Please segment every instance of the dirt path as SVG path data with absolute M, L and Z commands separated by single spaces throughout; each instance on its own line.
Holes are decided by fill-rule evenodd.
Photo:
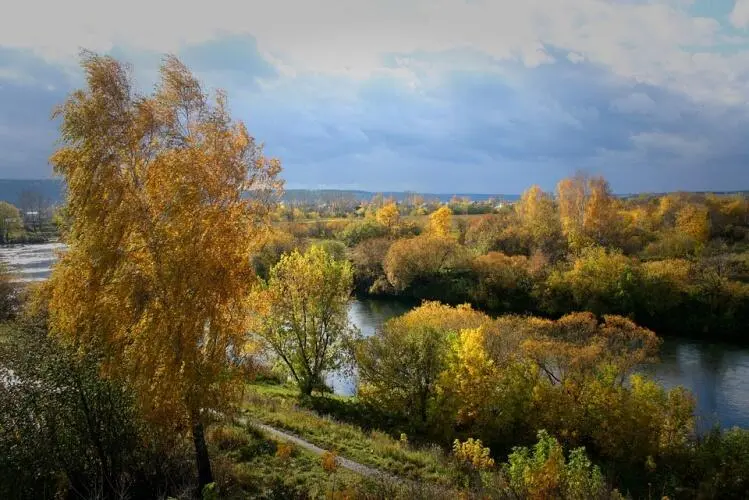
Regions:
M 304 449 L 317 455 L 321 455 L 328 451 L 285 431 L 282 431 L 270 426 L 257 422 L 252 422 L 253 426 L 272 436 L 292 443 Z M 340 466 L 357 473 L 369 477 L 374 477 L 395 482 L 410 482 L 410 481 L 351 460 L 343 457 L 338 456 L 337 461 Z

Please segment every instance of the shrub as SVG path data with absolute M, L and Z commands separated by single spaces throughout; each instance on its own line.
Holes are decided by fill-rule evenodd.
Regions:
M 314 246 L 320 247 L 333 257 L 336 260 L 340 261 L 345 259 L 346 253 L 346 246 L 342 242 L 334 240 L 321 240 L 313 243 Z
M 468 252 L 453 239 L 428 235 L 424 235 L 413 238 L 400 240 L 393 243 L 388 252 L 383 266 L 388 280 L 396 289 L 402 291 L 409 287 L 423 285 L 439 281 L 444 276 L 461 272 L 469 269 L 470 263 Z M 442 294 L 446 293 L 443 287 Z
M 360 291 L 373 293 L 385 291 L 387 287 L 376 288 L 377 283 L 383 283 L 389 285 L 386 278 L 383 263 L 385 259 L 392 242 L 390 239 L 382 237 L 380 238 L 374 238 L 363 241 L 354 247 L 351 252 L 351 258 L 354 268 L 355 288 Z
M 421 306 L 387 322 L 382 330 L 371 337 L 362 339 L 357 343 L 355 355 L 359 369 L 360 385 L 360 396 L 365 401 L 388 412 L 404 416 L 418 429 L 422 429 L 435 415 L 435 398 L 439 376 L 445 368 L 450 345 L 449 339 L 465 326 L 477 327 L 490 321 L 488 316 L 472 309 L 467 305 L 454 308 L 434 302 L 426 302 Z
M 383 237 L 388 234 L 388 228 L 375 220 L 371 218 L 366 218 L 362 220 L 357 220 L 350 223 L 338 233 L 338 236 L 347 246 L 352 247 L 366 240 L 374 238 Z
M 190 445 L 179 437 L 154 433 L 139 416 L 132 393 L 116 380 L 101 379 L 97 356 L 92 353 L 83 357 L 48 336 L 43 318 L 29 318 L 24 315 L 19 323 L 0 327 L 0 450 L 0 498 L 48 498 L 55 495 L 151 498 L 190 486 L 193 479 L 193 457 L 185 447 Z M 8 384 L 7 373 L 13 373 L 13 380 Z
M 475 301 L 493 310 L 524 312 L 531 310 L 533 306 L 533 298 L 534 282 L 528 257 L 522 256 L 508 256 L 499 252 L 491 252 L 485 255 L 477 257 L 473 262 L 473 266 L 478 283 L 473 293 Z
M 280 458 L 280 459 L 285 461 L 289 459 L 294 453 L 295 449 L 294 445 L 290 443 L 279 443 L 276 450 L 276 457 Z
M 522 498 L 559 498 L 584 500 L 589 499 L 602 498 L 606 492 L 602 474 L 598 466 L 593 465 L 587 457 L 583 447 L 571 451 L 566 461 L 562 447 L 556 439 L 548 434 L 544 429 L 537 434 L 538 442 L 532 449 L 525 447 L 516 447 L 508 458 L 508 462 L 502 467 L 513 492 Z
M 482 446 L 481 440 L 476 440 L 470 438 L 463 443 L 457 439 L 453 441 L 453 452 L 454 456 L 459 463 L 469 466 L 477 470 L 482 470 L 494 468 L 494 461 L 491 457 L 489 448 Z
M 718 427 L 707 434 L 701 441 L 696 449 L 694 469 L 686 479 L 692 483 L 696 478 L 698 482 L 696 489 L 698 498 L 717 498 L 734 499 L 745 498 L 746 493 L 749 489 L 749 430 L 737 428 L 722 431 Z
M 596 314 L 627 314 L 635 310 L 637 296 L 641 286 L 641 276 L 636 262 L 616 251 L 608 251 L 601 247 L 590 247 L 583 250 L 580 256 L 574 260 L 569 270 L 557 270 L 550 275 L 546 283 L 546 309 L 553 313 L 562 313 L 574 310 L 590 311 Z
M 321 457 L 321 464 L 323 469 L 329 474 L 334 473 L 338 468 L 338 458 L 336 453 L 331 451 L 325 451 Z
M 235 450 L 249 444 L 250 439 L 247 434 L 246 430 L 238 427 L 219 426 L 212 428 L 209 432 L 209 441 L 213 443 L 218 449 L 223 451 L 230 450 Z
M 7 268 L 4 263 L 0 262 L 0 321 L 5 321 L 11 319 L 14 315 L 18 306 L 18 291 L 11 281 L 10 275 Z

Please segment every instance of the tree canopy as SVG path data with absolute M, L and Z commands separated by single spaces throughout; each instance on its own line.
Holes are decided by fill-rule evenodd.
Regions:
M 265 157 L 260 146 L 241 123 L 231 120 L 225 95 L 220 92 L 211 101 L 189 70 L 176 57 L 166 57 L 160 69 L 160 81 L 151 95 L 137 94 L 128 67 L 110 57 L 84 52 L 80 61 L 86 76 L 86 88 L 75 91 L 54 113 L 60 120 L 61 147 L 50 158 L 56 172 L 67 184 L 67 215 L 71 222 L 65 238 L 68 248 L 51 275 L 50 323 L 53 333 L 82 350 L 101 349 L 104 373 L 125 379 L 135 389 L 141 410 L 152 422 L 178 429 L 193 428 L 201 483 L 209 482 L 211 475 L 202 435 L 205 409 L 228 409 L 238 394 L 236 380 L 246 339 L 247 298 L 256 278 L 249 261 L 259 227 L 265 215 L 267 196 L 279 189 L 280 162 Z

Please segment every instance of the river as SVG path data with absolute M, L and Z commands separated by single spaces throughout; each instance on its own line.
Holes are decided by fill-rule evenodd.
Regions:
M 749 427 L 749 348 L 719 343 L 711 343 L 676 337 L 665 338 L 660 353 L 660 363 L 646 368 L 647 372 L 666 387 L 683 386 L 691 391 L 697 399 L 697 415 L 700 419 L 699 428 L 705 429 L 715 422 L 727 427 L 734 426 Z M 17 281 L 36 281 L 46 279 L 55 260 L 55 251 L 61 249 L 63 245 L 54 243 L 41 245 L 23 245 L 0 247 L 0 261 L 6 261 Z M 410 306 L 395 300 L 352 300 L 349 310 L 350 321 L 365 335 L 371 335 L 388 319 L 406 312 Z M 337 394 L 354 394 L 356 386 L 356 376 L 339 374 L 328 378 Z

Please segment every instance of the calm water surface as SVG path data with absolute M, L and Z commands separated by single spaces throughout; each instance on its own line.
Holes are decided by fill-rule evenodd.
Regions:
M 704 429 L 714 422 L 727 426 L 749 427 L 749 348 L 717 343 L 712 343 L 670 337 L 664 340 L 660 356 L 661 362 L 644 370 L 666 387 L 684 386 L 694 394 L 697 400 L 697 413 L 700 419 L 700 427 Z M 37 245 L 19 245 L 0 247 L 0 261 L 4 261 L 10 268 L 16 281 L 36 281 L 46 279 L 55 260 L 55 251 L 65 248 L 61 243 Z M 410 306 L 397 301 L 368 299 L 352 301 L 349 310 L 349 319 L 366 335 L 372 335 L 388 319 L 406 312 Z M 337 373 L 327 379 L 336 392 L 342 394 L 354 394 L 356 390 L 356 374 Z

